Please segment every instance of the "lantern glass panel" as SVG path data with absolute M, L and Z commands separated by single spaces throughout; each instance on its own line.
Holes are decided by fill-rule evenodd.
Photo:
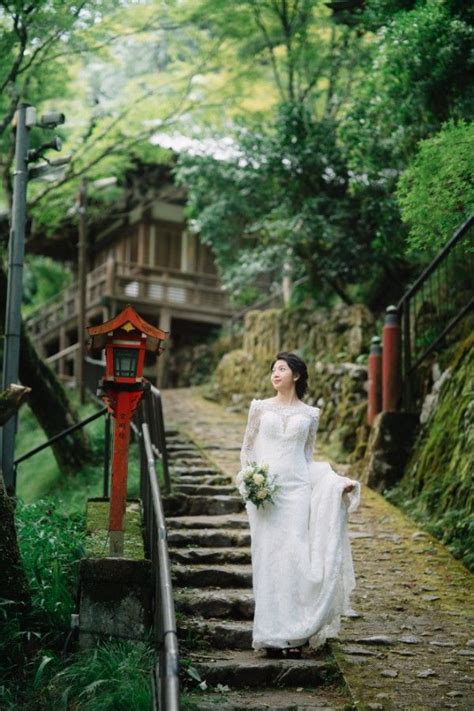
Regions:
M 114 373 L 115 377 L 119 377 L 132 378 L 136 377 L 138 358 L 138 349 L 130 348 L 115 348 L 113 352 L 114 358 Z

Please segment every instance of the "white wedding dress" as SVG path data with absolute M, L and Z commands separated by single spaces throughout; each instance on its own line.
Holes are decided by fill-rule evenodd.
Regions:
M 347 528 L 348 514 L 358 508 L 360 501 L 360 482 L 337 475 L 327 462 L 313 462 L 313 452 L 320 410 L 302 403 L 292 406 L 281 406 L 269 400 L 253 399 L 250 406 L 248 421 L 240 456 L 242 468 L 251 462 L 266 463 L 279 486 L 274 501 L 259 508 L 249 501 L 245 504 L 250 523 L 253 587 L 255 602 L 252 645 L 255 650 L 267 647 L 291 647 L 304 645 L 307 641 L 313 649 L 321 646 L 327 638 L 337 636 L 340 626 L 340 615 L 350 613 L 350 594 L 356 585 Z M 356 485 L 351 493 L 342 491 L 349 483 Z

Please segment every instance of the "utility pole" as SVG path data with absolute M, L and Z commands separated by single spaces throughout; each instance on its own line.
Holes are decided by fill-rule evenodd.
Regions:
M 85 360 L 87 356 L 87 349 L 84 337 L 87 325 L 87 243 L 87 208 L 88 186 L 92 186 L 93 190 L 102 190 L 116 185 L 118 179 L 114 176 L 97 179 L 88 183 L 87 178 L 82 176 L 76 207 L 70 214 L 78 213 L 79 217 L 77 278 L 78 282 L 78 358 L 75 369 L 76 387 L 79 393 L 81 405 L 85 403 Z
M 86 254 L 87 244 L 86 221 L 86 200 L 87 190 L 86 179 L 83 177 L 81 181 L 78 200 L 79 224 L 78 255 L 78 335 L 79 353 L 77 365 L 77 386 L 79 391 L 80 403 L 84 405 L 85 399 L 85 382 L 84 378 L 85 370 L 86 345 L 85 341 L 86 323 Z
M 13 199 L 8 254 L 8 275 L 2 379 L 2 389 L 7 390 L 10 386 L 19 384 L 19 368 L 21 325 L 21 308 L 27 201 L 27 189 L 28 179 L 36 177 L 47 172 L 44 167 L 28 170 L 28 164 L 39 159 L 47 149 L 61 150 L 61 141 L 57 138 L 35 150 L 28 150 L 29 142 L 29 129 L 36 125 L 46 128 L 54 128 L 65 120 L 64 114 L 53 112 L 46 114 L 37 123 L 36 108 L 22 102 L 16 111 L 13 122 L 15 133 L 15 151 L 13 185 Z M 14 454 L 17 419 L 16 415 L 8 420 L 0 431 L 1 465 L 7 492 L 11 495 L 15 490 Z
M 35 122 L 35 109 L 25 104 L 20 104 L 15 115 L 14 126 L 16 130 L 15 139 L 15 162 L 13 182 L 13 202 L 8 254 L 8 283 L 5 324 L 2 382 L 2 389 L 6 390 L 13 384 L 18 384 L 21 324 L 21 305 L 26 216 L 26 202 L 28 175 L 27 155 L 29 142 L 29 129 Z M 2 455 L 2 468 L 7 491 L 11 492 L 15 487 L 13 466 L 15 437 L 17 426 L 17 415 L 13 415 L 5 424 L 1 433 Z

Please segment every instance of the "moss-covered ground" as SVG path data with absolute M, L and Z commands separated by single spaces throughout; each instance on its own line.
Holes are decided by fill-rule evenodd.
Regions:
M 85 544 L 87 557 L 101 558 L 108 555 L 108 528 L 109 504 L 107 500 L 99 501 L 90 499 L 87 504 L 86 519 L 86 539 Z M 134 560 L 144 559 L 144 550 L 142 530 L 141 511 L 139 501 L 127 501 L 124 529 L 124 546 L 123 557 Z

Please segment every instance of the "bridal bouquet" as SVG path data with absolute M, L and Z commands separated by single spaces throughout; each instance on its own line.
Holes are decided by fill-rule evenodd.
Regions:
M 239 491 L 244 501 L 251 501 L 257 508 L 267 503 L 274 503 L 273 498 L 278 488 L 274 482 L 274 478 L 270 478 L 268 471 L 268 465 L 252 462 L 238 473 L 236 478 Z

